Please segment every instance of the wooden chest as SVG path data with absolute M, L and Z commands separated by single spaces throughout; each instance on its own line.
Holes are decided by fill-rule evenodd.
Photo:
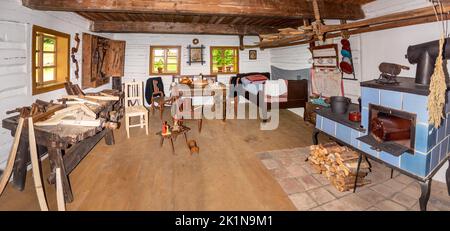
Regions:
M 314 126 L 316 123 L 316 115 L 315 110 L 320 109 L 322 109 L 324 106 L 319 105 L 311 103 L 312 102 L 307 102 L 305 107 L 304 116 L 304 120 L 313 124 Z

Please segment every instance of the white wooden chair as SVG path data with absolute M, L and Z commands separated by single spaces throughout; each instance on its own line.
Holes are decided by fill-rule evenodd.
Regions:
M 125 103 L 125 122 L 127 137 L 130 138 L 130 127 L 139 127 L 143 128 L 145 126 L 147 136 L 148 134 L 148 110 L 144 107 L 143 98 L 143 82 L 138 82 L 132 81 L 134 82 L 128 82 L 124 83 Z M 140 123 L 136 124 L 130 125 L 130 118 L 137 117 L 138 115 L 140 119 Z

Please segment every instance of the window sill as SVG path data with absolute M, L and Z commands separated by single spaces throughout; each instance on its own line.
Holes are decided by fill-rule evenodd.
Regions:
M 181 75 L 178 73 L 150 73 L 150 76 L 167 76 L 170 75 L 168 76 L 173 75 Z
M 52 91 L 57 90 L 63 88 L 64 88 L 64 84 L 67 82 L 58 82 L 56 83 L 47 84 L 40 86 L 34 86 L 33 89 L 33 95 L 36 95 Z
M 214 73 L 211 74 L 215 75 L 228 75 L 237 74 L 240 72 L 218 72 Z

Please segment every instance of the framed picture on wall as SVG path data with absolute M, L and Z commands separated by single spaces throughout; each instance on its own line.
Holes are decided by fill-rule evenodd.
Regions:
M 257 50 L 249 50 L 249 60 L 257 60 Z
M 202 65 L 205 63 L 204 56 L 204 52 L 205 46 L 202 45 L 197 47 L 193 47 L 189 45 L 187 47 L 188 51 L 188 55 L 189 59 L 187 63 L 190 65 L 193 63 L 201 63 Z
M 192 62 L 198 62 L 202 61 L 202 48 L 198 47 L 194 48 L 191 48 L 191 57 L 190 57 Z

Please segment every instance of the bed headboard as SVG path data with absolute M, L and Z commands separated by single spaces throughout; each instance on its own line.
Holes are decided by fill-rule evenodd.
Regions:
M 252 75 L 263 75 L 267 77 L 269 79 L 271 79 L 271 74 L 268 72 L 253 72 L 249 73 L 240 73 L 235 76 L 238 78 L 240 78 Z

